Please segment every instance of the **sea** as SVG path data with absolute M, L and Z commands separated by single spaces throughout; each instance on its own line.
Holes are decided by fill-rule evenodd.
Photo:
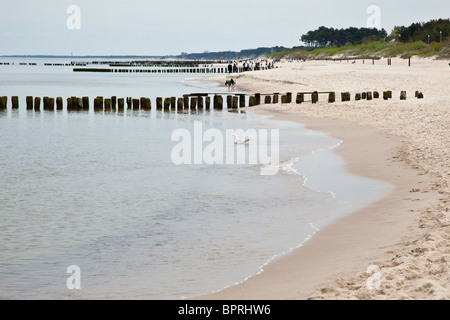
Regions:
M 343 141 L 320 132 L 306 129 L 302 124 L 286 121 L 276 121 L 267 116 L 252 114 L 250 107 L 233 110 L 194 110 L 186 112 L 168 112 L 155 109 L 156 99 L 200 92 L 227 94 L 227 88 L 221 83 L 199 81 L 209 73 L 121 73 L 73 72 L 72 61 L 85 62 L 89 58 L 55 57 L 0 57 L 0 96 L 8 96 L 8 107 L 0 113 L 0 299 L 129 299 L 178 300 L 215 292 L 240 283 L 264 271 L 264 267 L 302 245 L 335 220 L 380 199 L 392 190 L 392 185 L 351 174 L 345 168 L 345 161 L 334 152 Z M 26 111 L 26 96 L 64 98 L 89 96 L 91 111 Z M 123 112 L 93 112 L 92 103 L 96 96 L 149 97 L 152 103 L 151 111 L 127 109 Z M 259 150 L 278 158 L 269 174 L 264 174 L 265 163 L 250 160 L 250 151 L 256 144 L 234 145 L 229 132 L 255 132 Z M 230 151 L 229 145 L 244 151 L 244 161 L 223 161 Z M 199 150 L 219 161 L 211 162 L 204 158 L 194 159 Z M 11 96 L 19 96 L 19 109 L 11 109 Z M 181 155 L 189 161 L 179 162 Z

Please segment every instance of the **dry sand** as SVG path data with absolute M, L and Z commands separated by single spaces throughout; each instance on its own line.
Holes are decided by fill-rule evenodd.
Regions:
M 394 190 L 385 198 L 359 211 L 344 217 L 321 230 L 301 247 L 269 264 L 262 273 L 240 284 L 200 298 L 207 299 L 450 299 L 450 118 L 450 99 L 448 95 L 450 84 L 450 72 L 449 61 L 412 58 L 410 68 L 407 60 L 393 59 L 391 67 L 385 60 L 375 61 L 369 60 L 352 62 L 315 61 L 278 63 L 278 68 L 271 70 L 236 74 L 237 90 L 265 93 L 293 92 L 293 103 L 262 105 L 246 109 L 247 112 L 269 114 L 276 118 L 300 122 L 308 128 L 325 132 L 345 142 L 336 150 L 346 161 L 346 168 L 360 175 L 389 182 L 395 186 Z M 301 104 L 295 104 L 296 91 L 336 91 L 336 103 L 327 103 L 327 95 L 320 95 L 317 105 L 307 101 Z M 354 101 L 354 93 L 393 90 L 393 98 L 387 101 L 381 99 Z M 351 91 L 351 102 L 341 102 L 340 92 Z M 423 92 L 425 99 L 417 99 L 413 96 L 416 90 Z M 399 100 L 401 90 L 407 91 L 407 100 Z M 223 82 L 223 77 L 208 80 Z M 376 273 L 370 271 L 373 265 Z

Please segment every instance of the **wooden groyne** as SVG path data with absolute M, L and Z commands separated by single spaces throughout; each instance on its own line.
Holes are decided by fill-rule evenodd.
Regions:
M 235 109 L 255 106 L 262 104 L 287 104 L 292 103 L 301 104 L 307 102 L 314 104 L 325 101 L 336 104 L 338 96 L 341 102 L 352 101 L 351 92 L 342 92 L 338 95 L 333 91 L 308 91 L 295 93 L 290 92 L 282 93 L 259 93 L 249 94 L 236 92 L 202 93 L 194 93 L 186 94 L 181 97 L 157 97 L 153 106 L 151 99 L 147 97 L 120 97 L 114 96 L 108 97 L 98 96 L 93 99 L 93 104 L 90 103 L 90 98 L 86 96 L 81 97 L 73 96 L 66 98 L 65 109 L 63 97 L 42 97 L 25 96 L 26 110 L 37 112 L 44 111 L 62 111 L 75 112 L 90 111 L 92 107 L 94 112 L 123 112 L 127 110 L 136 110 L 149 111 L 154 109 L 161 111 L 173 111 L 182 112 L 198 110 L 213 110 Z M 381 96 L 379 91 L 365 91 L 354 94 L 354 101 L 379 99 Z M 8 109 L 8 96 L 0 96 L 0 112 Z M 10 97 L 11 109 L 19 109 L 19 96 Z M 382 99 L 387 100 L 392 99 L 393 95 L 391 90 L 382 91 Z M 423 92 L 415 91 L 414 97 L 420 100 L 424 98 Z M 400 100 L 407 100 L 407 95 L 406 91 L 400 91 Z

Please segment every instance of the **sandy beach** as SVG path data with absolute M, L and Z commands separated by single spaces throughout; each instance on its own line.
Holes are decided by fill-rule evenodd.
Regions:
M 245 109 L 249 112 L 271 115 L 276 119 L 296 121 L 311 129 L 324 132 L 344 141 L 335 151 L 345 160 L 345 169 L 359 175 L 388 182 L 396 187 L 389 195 L 363 209 L 342 218 L 322 229 L 301 247 L 267 265 L 262 273 L 239 284 L 198 299 L 270 299 L 274 300 L 317 299 L 450 299 L 450 182 L 450 100 L 447 94 L 450 83 L 449 60 L 411 58 L 411 67 L 405 59 L 392 59 L 392 65 L 388 65 L 386 60 L 344 61 L 277 62 L 275 69 L 235 74 L 236 90 L 251 93 L 293 92 L 293 102 L 288 104 L 265 104 Z M 328 95 L 320 95 L 318 103 L 312 104 L 307 94 L 305 103 L 295 103 L 295 93 L 303 91 L 336 91 L 336 102 L 328 103 Z M 379 99 L 354 101 L 355 94 L 370 91 L 381 92 L 392 89 L 393 97 L 388 100 Z M 341 102 L 340 92 L 351 92 L 351 101 Z M 415 98 L 415 91 L 423 92 L 424 99 Z M 407 92 L 407 100 L 399 99 L 402 90 Z M 208 80 L 223 83 L 223 78 L 216 77 Z

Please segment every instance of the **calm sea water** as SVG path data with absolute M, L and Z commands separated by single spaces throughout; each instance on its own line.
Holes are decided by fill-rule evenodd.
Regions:
M 267 263 L 299 246 L 333 220 L 380 198 L 390 190 L 390 185 L 348 174 L 343 168 L 344 161 L 332 151 L 342 142 L 323 133 L 307 130 L 297 123 L 276 121 L 249 113 L 233 113 L 222 111 L 186 114 L 128 111 L 124 114 L 83 112 L 37 112 L 25 110 L 25 96 L 98 96 L 139 97 L 176 96 L 192 92 L 227 92 L 224 87 L 197 81 L 187 81 L 188 74 L 81 74 L 71 72 L 71 68 L 39 66 L 45 59 L 36 59 L 37 66 L 19 66 L 17 62 L 31 59 L 15 59 L 15 66 L 0 66 L 0 95 L 19 95 L 21 105 L 18 111 L 9 109 L 0 114 L 0 299 L 178 299 L 213 292 L 242 281 L 260 272 Z M 279 130 L 280 154 L 279 172 L 275 175 L 260 175 L 260 164 L 189 165 L 175 165 L 170 156 L 176 143 L 171 138 L 174 130 L 185 129 L 193 134 L 197 124 L 202 124 L 202 130 L 214 129 L 224 133 L 230 129 Z M 67 268 L 73 265 L 79 266 L 81 289 L 69 289 Z

